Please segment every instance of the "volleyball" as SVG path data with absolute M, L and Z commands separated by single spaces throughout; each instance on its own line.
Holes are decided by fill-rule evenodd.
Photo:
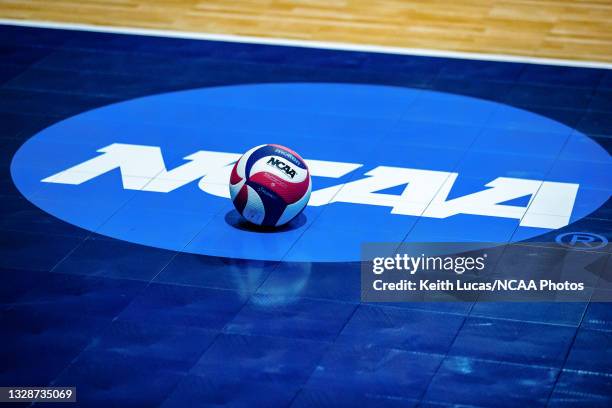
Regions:
M 310 197 L 311 189 L 311 179 L 308 167 L 303 159 L 294 151 L 284 146 L 273 144 L 265 144 L 253 148 L 244 153 L 234 166 L 231 173 L 229 186 L 231 199 L 236 209 L 245 219 L 254 224 L 262 226 L 280 226 L 286 224 L 299 215 L 305 207 Z

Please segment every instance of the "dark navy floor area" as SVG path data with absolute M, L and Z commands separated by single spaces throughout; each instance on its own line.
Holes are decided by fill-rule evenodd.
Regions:
M 150 248 L 107 238 L 73 227 L 39 210 L 22 197 L 12 183 L 9 168 L 13 154 L 26 139 L 55 122 L 96 107 L 145 95 L 208 86 L 273 82 L 344 82 L 392 85 L 450 92 L 501 102 L 547 116 L 575 128 L 612 151 L 612 71 L 592 69 L 308 49 L 0 26 L 0 369 L 0 386 L 75 385 L 81 406 L 330 406 L 439 407 L 457 404 L 480 407 L 518 406 L 612 406 L 612 305 L 604 303 L 525 303 L 360 304 L 359 269 L 355 264 L 297 264 L 221 259 Z M 612 239 L 612 202 L 564 230 L 594 232 Z M 612 280 L 612 259 L 598 266 L 603 279 Z

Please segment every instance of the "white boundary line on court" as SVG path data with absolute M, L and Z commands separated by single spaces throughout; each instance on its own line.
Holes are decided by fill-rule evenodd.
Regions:
M 612 69 L 612 63 L 593 61 L 585 61 L 496 54 L 411 48 L 331 42 L 290 39 L 284 39 L 237 35 L 205 33 L 155 29 L 120 27 L 72 23 L 64 23 L 28 20 L 8 19 L 0 19 L 0 25 L 7 25 L 42 28 L 110 33 L 201 40 L 222 41 L 227 42 L 285 46 L 348 51 L 354 51 L 391 54 L 462 59 L 536 64 L 575 67 Z

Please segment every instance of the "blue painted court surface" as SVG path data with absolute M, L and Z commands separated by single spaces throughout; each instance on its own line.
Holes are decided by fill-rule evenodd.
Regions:
M 149 406 L 442 407 L 456 404 L 479 407 L 520 406 L 612 406 L 612 307 L 607 303 L 360 303 L 359 244 L 363 242 L 467 241 L 504 243 L 527 240 L 554 243 L 558 235 L 578 232 L 612 240 L 612 72 L 608 70 L 341 51 L 0 26 L 0 209 L 0 308 L 0 386 L 75 386 L 81 406 Z M 361 203 L 339 190 L 331 204 L 320 191 L 366 179 L 381 165 L 397 174 L 407 169 L 458 175 L 446 200 L 477 193 L 496 177 L 580 185 L 569 213 L 553 208 L 518 218 L 482 215 L 482 208 L 469 207 L 471 212 L 438 219 L 429 212 L 435 195 L 404 210 L 387 205 Z M 277 232 L 252 231 L 241 222 L 227 198 L 222 169 L 248 148 L 265 142 L 287 145 L 315 163 L 313 199 L 301 217 Z M 609 246 L 600 250 L 597 262 L 574 265 L 573 248 L 565 248 L 554 265 L 570 270 L 581 268 L 599 279 L 601 290 L 612 290 L 612 261 Z M 198 160 L 193 154 L 219 154 L 220 165 L 197 176 L 171 171 Z M 57 175 L 80 164 L 105 157 L 120 145 L 122 168 L 79 167 L 67 177 Z M 377 189 L 383 199 L 402 194 L 406 182 Z M 520 208 L 532 203 L 524 193 L 503 204 Z M 543 267 L 537 258 L 523 260 L 525 272 Z M 156 155 L 162 158 L 164 169 L 153 167 Z M 329 167 L 346 169 L 331 177 Z

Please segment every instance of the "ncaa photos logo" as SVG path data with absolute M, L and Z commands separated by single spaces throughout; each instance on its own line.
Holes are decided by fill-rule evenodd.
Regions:
M 11 167 L 12 178 L 22 194 L 39 208 L 71 224 L 114 238 L 150 246 L 221 257 L 302 262 L 359 261 L 361 242 L 511 242 L 531 238 L 563 227 L 591 213 L 608 200 L 612 174 L 609 154 L 587 136 L 554 120 L 506 105 L 463 96 L 417 89 L 355 84 L 286 83 L 231 86 L 190 90 L 145 97 L 98 108 L 55 124 L 29 139 L 15 155 Z M 313 188 L 309 204 L 298 218 L 276 232 L 263 233 L 247 228 L 230 203 L 228 185 L 232 166 L 243 152 L 254 146 L 269 143 L 283 144 L 301 153 L 312 174 Z M 291 176 L 292 168 L 280 161 L 271 163 Z

